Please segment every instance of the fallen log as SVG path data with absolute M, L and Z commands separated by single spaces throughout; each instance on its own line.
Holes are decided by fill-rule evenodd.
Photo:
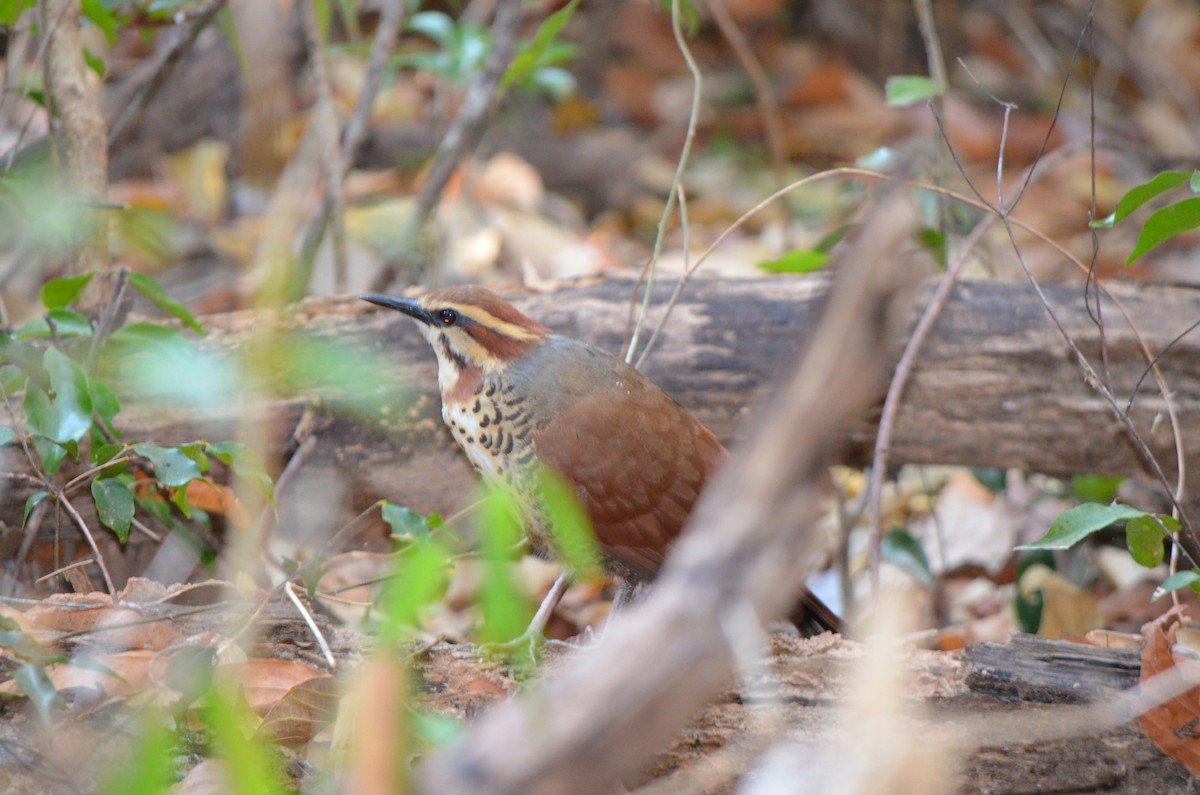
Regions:
M 987 281 L 958 284 L 920 356 L 897 417 L 890 454 L 891 463 L 948 464 L 1011 468 L 1055 474 L 1083 473 L 1133 474 L 1146 470 L 1107 405 L 1085 381 L 1029 285 Z M 297 473 L 303 483 L 340 483 L 327 497 L 338 504 L 330 518 L 346 519 L 382 497 L 424 511 L 454 512 L 468 499 L 475 477 L 441 423 L 433 356 L 408 319 L 349 297 L 308 302 L 266 324 L 262 316 L 244 312 L 203 318 L 210 333 L 201 345 L 215 352 L 236 351 L 267 326 L 301 330 L 317 339 L 357 343 L 377 356 L 378 365 L 405 374 L 415 398 L 372 423 L 318 410 L 317 443 Z M 802 348 L 827 283 L 824 278 L 697 279 L 685 291 L 645 368 L 647 374 L 730 443 L 737 443 L 746 417 L 775 385 L 777 370 Z M 1181 423 L 1184 452 L 1192 458 L 1200 446 L 1200 340 L 1193 334 L 1169 344 L 1195 320 L 1200 294 L 1185 288 L 1114 285 L 1109 288 L 1125 308 L 1149 350 L 1156 353 Z M 307 402 L 303 395 L 201 413 L 190 407 L 149 406 L 124 412 L 117 419 L 127 438 L 167 442 L 235 438 L 247 422 L 285 459 L 296 446 L 293 437 Z M 520 309 L 560 333 L 585 339 L 611 351 L 620 350 L 628 329 L 632 282 L 617 281 L 559 288 L 551 294 L 508 294 Z M 1163 398 L 1145 371 L 1147 361 L 1135 332 L 1108 298 L 1102 306 L 1113 391 L 1123 402 L 1132 400 L 1132 420 L 1170 476 L 1176 456 Z M 1088 312 L 1080 285 L 1045 285 L 1045 290 L 1063 325 L 1084 352 L 1099 362 L 1100 333 Z M 849 425 L 847 463 L 865 463 L 874 444 L 878 407 Z M 23 495 L 13 492 L 1 519 L 19 524 Z M 657 289 L 652 319 L 659 318 L 670 287 Z M 897 336 L 889 355 L 897 361 L 905 339 Z M 1200 469 L 1191 467 L 1192 486 Z

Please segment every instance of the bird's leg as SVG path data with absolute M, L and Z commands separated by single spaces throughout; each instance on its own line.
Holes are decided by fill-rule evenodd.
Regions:
M 554 610 L 560 602 L 568 587 L 568 572 L 563 572 L 557 578 L 543 599 L 526 630 L 519 636 L 507 642 L 480 644 L 479 651 L 486 656 L 507 656 L 519 650 L 527 650 L 530 660 L 537 660 L 537 648 L 544 640 L 543 633 Z

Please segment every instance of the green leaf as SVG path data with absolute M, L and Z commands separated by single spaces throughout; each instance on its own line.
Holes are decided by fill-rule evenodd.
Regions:
M 463 734 L 466 724 L 460 720 L 450 716 L 426 712 L 416 712 L 412 717 L 412 726 L 415 736 L 421 740 L 423 744 L 434 749 L 440 749 L 448 746 Z
M 1002 493 L 1007 487 L 1007 474 L 1006 470 L 999 468 L 976 467 L 971 469 L 971 473 L 974 479 L 981 485 L 994 494 Z
M 210 461 L 206 451 L 207 445 L 203 442 L 194 442 L 176 446 L 179 451 L 195 463 L 201 474 L 206 474 L 210 468 Z
M 56 474 L 68 452 L 67 448 L 39 435 L 34 435 L 31 440 L 34 449 L 42 465 L 43 470 L 48 477 Z
M 1134 561 L 1147 568 L 1153 568 L 1165 559 L 1165 544 L 1166 530 L 1163 524 L 1150 514 L 1128 520 L 1126 527 L 1126 545 Z
M 159 400 L 181 403 L 186 406 L 207 405 L 226 405 L 245 383 L 245 375 L 231 358 L 200 351 L 178 330 L 157 324 L 135 323 L 124 326 L 113 333 L 106 342 L 104 356 L 106 371 L 112 371 L 111 382 L 120 384 L 125 393 L 136 393 L 142 400 Z M 272 359 L 255 361 L 279 362 L 280 366 L 290 366 L 288 362 Z
M 35 638 L 24 631 L 15 619 L 5 616 L 0 618 L 0 648 L 10 649 L 16 657 L 23 661 L 40 665 L 44 665 L 58 659 L 43 647 Z
M 1019 587 L 1013 589 L 1013 597 L 1014 611 L 1018 625 L 1022 632 L 1036 634 L 1039 628 L 1044 607 L 1044 593 L 1039 589 L 1026 596 Z M 1056 569 L 1053 553 L 1048 550 L 1037 550 L 1018 558 L 1014 580 L 1019 583 L 1027 570 L 1034 566 L 1043 566 L 1052 570 Z
M 907 573 L 924 586 L 932 586 L 934 579 L 927 557 L 919 541 L 904 529 L 895 529 L 884 535 L 880 550 L 882 559 L 891 563 Z
M 154 709 L 142 709 L 137 721 L 137 729 L 129 746 L 131 750 L 128 757 L 117 760 L 109 760 L 108 771 L 99 789 L 100 795 L 156 795 L 169 792 L 176 781 L 176 769 L 175 760 L 178 754 L 179 741 L 167 717 Z M 171 662 L 178 655 L 171 655 Z
M 82 369 L 56 348 L 51 347 L 46 350 L 43 360 L 53 398 L 39 389 L 29 389 L 26 393 L 24 405 L 28 430 L 61 444 L 79 441 L 92 425 L 92 408 L 88 380 Z
M 398 559 L 395 575 L 384 582 L 377 605 L 377 618 L 379 622 L 380 634 L 386 648 L 405 638 L 410 637 L 418 623 L 422 610 L 440 598 L 445 589 L 447 581 L 446 571 L 451 555 L 449 550 L 434 541 L 413 544 Z
M 313 15 L 316 25 L 318 41 L 323 44 L 328 41 L 329 29 L 332 17 L 332 9 L 330 4 L 330 0 L 312 0 L 312 5 Z
M 100 0 L 82 0 L 81 5 L 83 16 L 98 27 L 103 33 L 107 42 L 111 46 L 115 41 L 118 21 Z
M 559 474 L 544 466 L 538 473 L 538 499 L 545 518 L 551 542 L 563 563 L 577 576 L 584 579 L 593 579 L 602 575 L 601 558 L 591 523 L 575 491 Z
M 50 494 L 47 490 L 39 490 L 27 498 L 25 505 L 22 524 L 28 521 L 29 516 L 33 508 L 46 497 Z
M 1195 229 L 1200 228 L 1200 198 L 1189 198 L 1164 207 L 1152 213 L 1141 229 L 1133 250 L 1125 262 L 1126 266 L 1172 237 Z
M 172 488 L 180 488 L 202 476 L 196 463 L 178 449 L 163 447 L 150 443 L 139 443 L 133 448 L 136 453 L 150 461 L 154 469 L 156 479 L 165 486 Z
M 1173 591 L 1188 587 L 1195 591 L 1200 591 L 1200 572 L 1194 569 L 1189 569 L 1170 575 L 1153 593 L 1151 597 L 1152 602 L 1160 599 Z
M 445 49 L 449 49 L 454 39 L 454 21 L 447 15 L 439 11 L 424 11 L 411 15 L 407 27 L 410 31 L 426 36 L 439 44 Z
M 816 250 L 795 249 L 786 253 L 777 259 L 758 263 L 757 267 L 762 270 L 773 273 L 795 273 L 799 274 L 810 273 L 817 271 L 824 267 L 830 260 L 830 254 Z
M 681 26 L 684 31 L 693 36 L 697 33 L 700 25 L 700 16 L 694 4 L 691 0 L 678 0 Z M 673 0 L 658 0 L 658 4 L 668 15 L 672 14 Z
M 113 530 L 121 544 L 125 544 L 128 539 L 130 526 L 135 510 L 134 495 L 124 483 L 115 478 L 93 479 L 91 490 L 100 520 L 103 524 Z
M 159 492 L 155 490 L 152 497 L 136 498 L 137 507 L 150 516 L 159 523 L 176 530 L 178 523 L 173 515 L 167 502 L 160 498 Z
M 392 538 L 402 542 L 423 541 L 430 538 L 430 527 L 425 517 L 409 508 L 391 503 L 385 500 L 380 506 L 382 519 L 390 526 Z
M 5 388 L 11 395 L 17 387 L 24 387 L 24 380 L 28 379 L 31 383 L 31 387 L 46 391 L 50 389 L 49 379 L 42 365 L 44 350 L 28 343 L 17 340 L 12 335 L 0 333 L 0 361 L 4 362 L 3 372 Z
M 76 300 L 83 290 L 92 279 L 95 274 L 89 273 L 80 276 L 59 278 L 51 280 L 44 284 L 39 294 L 39 298 L 43 306 L 48 310 L 65 307 Z
M 34 6 L 34 0 L 0 0 L 0 25 L 11 27 L 15 25 L 25 10 Z
M 815 251 L 829 254 L 832 250 L 855 226 L 854 224 L 842 224 L 820 238 L 820 239 L 813 247 L 814 252 Z
M 929 77 L 921 75 L 898 75 L 888 77 L 885 86 L 886 105 L 890 107 L 907 107 L 922 101 L 928 100 L 939 95 L 937 85 Z
M 204 336 L 204 329 L 184 304 L 169 296 L 157 282 L 147 275 L 140 273 L 131 273 L 129 277 L 129 283 L 158 308 L 181 322 L 200 336 Z
M 106 65 L 103 59 L 84 46 L 83 51 L 84 61 L 88 68 L 92 70 L 99 78 L 104 78 L 106 71 Z
M 101 466 L 122 454 L 128 449 L 124 444 L 117 444 L 104 444 L 92 446 L 91 455 L 91 463 L 96 466 Z M 122 463 L 105 469 L 101 472 L 101 477 L 111 477 L 123 473 L 126 469 L 126 465 Z
M 94 412 L 113 436 L 119 438 L 119 434 L 111 422 L 120 410 L 120 402 L 114 392 L 105 384 L 94 378 L 89 380 L 89 386 L 90 398 Z
M 205 446 L 206 452 L 231 468 L 235 475 L 243 479 L 267 502 L 274 506 L 274 483 L 267 473 L 264 462 L 253 450 L 239 442 L 228 441 L 217 443 L 210 443 Z
M 93 329 L 87 318 L 78 312 L 63 308 L 56 308 L 48 311 L 45 315 L 32 318 L 14 331 L 14 337 L 21 340 L 92 336 Z
M 0 446 L 2 446 L 17 441 L 17 436 L 15 430 L 10 426 L 4 425 L 0 425 Z
M 522 83 L 533 74 L 536 69 L 543 64 L 543 59 L 551 45 L 579 6 L 581 0 L 572 0 L 566 6 L 552 14 L 543 21 L 529 45 L 516 54 L 501 80 L 499 88 L 503 91 L 514 84 Z
M 199 713 L 207 727 L 216 756 L 220 759 L 228 781 L 235 782 L 235 795 L 276 795 L 286 791 L 281 785 L 283 778 L 279 758 L 265 742 L 254 735 L 254 728 L 258 721 L 251 711 L 243 694 L 231 686 L 214 686 L 206 695 L 205 704 Z
M 531 619 L 531 611 L 517 588 L 513 578 L 512 564 L 523 537 L 521 521 L 522 513 L 519 503 L 510 490 L 489 485 L 479 516 L 479 530 L 482 576 L 479 598 L 483 619 L 481 634 L 484 640 L 494 642 L 508 642 L 521 635 Z
M 1094 474 L 1074 475 L 1071 480 L 1071 493 L 1078 501 L 1110 504 L 1116 497 L 1119 486 L 1125 480 L 1125 476 L 1109 476 Z
M 1175 188 L 1190 180 L 1194 180 L 1199 172 L 1170 171 L 1159 173 L 1150 180 L 1131 189 L 1121 197 L 1113 214 L 1106 218 L 1093 222 L 1089 225 L 1096 228 L 1110 228 L 1147 202 L 1167 191 Z
M 17 668 L 13 675 L 13 679 L 20 691 L 27 696 L 45 725 L 50 726 L 53 722 L 53 710 L 59 699 L 58 695 L 43 666 L 27 663 Z
M 1050 549 L 1066 549 L 1078 543 L 1090 535 L 1116 523 L 1146 515 L 1143 511 L 1119 504 L 1109 505 L 1086 503 L 1064 512 L 1056 519 L 1043 537 L 1032 543 L 1015 547 L 1019 550 Z

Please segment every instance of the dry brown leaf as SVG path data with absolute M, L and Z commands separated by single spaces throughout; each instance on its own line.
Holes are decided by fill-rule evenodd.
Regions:
M 258 659 L 240 663 L 221 665 L 220 670 L 223 675 L 242 686 L 249 706 L 260 716 L 265 716 L 296 686 L 308 680 L 325 675 L 324 671 L 300 662 L 274 659 Z
M 209 513 L 226 516 L 238 526 L 249 526 L 251 519 L 237 498 L 234 490 L 228 486 L 216 483 L 207 478 L 190 481 L 186 487 L 186 497 L 189 505 L 204 510 Z
M 62 632 L 90 632 L 94 633 L 89 639 L 111 650 L 140 649 L 161 650 L 178 641 L 182 636 L 182 631 L 167 618 L 156 620 L 135 610 L 123 608 L 103 607 L 80 610 L 46 603 L 30 609 L 26 616 L 34 629 Z
M 149 681 L 148 670 L 157 652 L 147 650 L 131 650 L 46 667 L 46 673 L 56 691 L 78 690 L 76 704 L 85 703 L 94 707 L 113 698 L 124 698 L 145 690 Z M 11 679 L 0 684 L 0 693 L 15 695 L 20 692 L 15 681 Z
M 289 746 L 299 746 L 306 742 L 336 719 L 340 694 L 337 680 L 331 676 L 318 676 L 300 683 L 287 692 L 266 714 L 257 732 L 258 737 L 267 741 Z
M 1103 627 L 1103 618 L 1096 597 L 1046 566 L 1038 564 L 1029 567 L 1022 576 L 1018 586 L 1022 594 L 1027 597 L 1040 590 L 1043 598 L 1042 617 L 1038 632 L 1040 636 L 1053 639 L 1065 636 L 1085 636 L 1089 631 Z
M 1193 776 L 1200 778 L 1200 737 L 1194 728 L 1200 723 L 1200 686 L 1142 714 L 1138 719 L 1142 732 L 1166 754 L 1186 766 Z M 1190 660 L 1172 652 L 1177 624 L 1164 629 L 1164 618 L 1147 624 L 1143 631 L 1145 642 L 1142 653 L 1141 682 L 1172 668 L 1187 669 L 1188 676 L 1200 682 L 1200 667 Z

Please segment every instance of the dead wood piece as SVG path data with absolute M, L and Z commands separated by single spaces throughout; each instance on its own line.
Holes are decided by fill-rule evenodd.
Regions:
M 980 282 L 958 285 L 919 360 L 897 418 L 891 453 L 893 463 L 946 463 L 1062 474 L 1085 472 L 1128 474 L 1143 471 L 1141 462 L 1099 397 L 1085 384 L 1028 285 Z M 827 279 L 701 280 L 690 285 L 645 372 L 729 443 L 742 436 L 745 417 L 777 386 L 778 368 L 804 344 Z M 360 509 L 381 495 L 405 502 L 415 509 L 454 512 L 468 492 L 474 476 L 440 423 L 434 360 L 408 320 L 393 313 L 346 316 L 344 303 L 302 318 L 310 333 L 369 341 L 387 364 L 408 375 L 419 400 L 391 419 L 391 439 L 348 422 L 337 422 L 324 445 L 325 465 L 351 476 L 349 491 Z M 540 295 L 512 295 L 517 308 L 559 332 L 616 352 L 622 347 L 631 283 L 610 282 Z M 1128 398 L 1136 392 L 1132 417 L 1170 475 L 1175 459 L 1170 430 L 1162 419 L 1164 404 L 1150 379 L 1141 380 L 1146 364 L 1134 335 L 1110 306 L 1105 313 L 1114 391 Z M 1151 350 L 1161 351 L 1191 323 L 1200 300 L 1194 290 L 1116 285 L 1112 289 L 1134 317 Z M 1160 362 L 1184 428 L 1184 449 L 1193 459 L 1200 450 L 1200 423 L 1187 420 L 1200 415 L 1200 334 L 1183 338 Z M 1076 286 L 1046 287 L 1069 331 L 1090 354 L 1098 349 L 1098 334 Z M 873 446 L 877 410 L 852 419 L 844 433 L 851 445 L 846 462 L 866 462 Z M 903 333 L 885 342 L 893 362 L 899 356 Z M 1193 494 L 1200 485 L 1200 467 L 1191 467 Z
M 968 647 L 963 658 L 968 670 L 967 681 L 972 691 L 999 700 L 1015 700 L 1054 703 L 1074 703 L 1109 696 L 1138 683 L 1141 669 L 1140 653 L 1135 649 L 1105 648 L 1018 634 L 1009 644 L 984 644 Z
M 892 463 L 947 463 L 1063 474 L 1085 472 L 1128 474 L 1141 471 L 1141 463 L 1102 402 L 1083 381 L 1028 285 L 969 281 L 958 286 L 928 341 L 899 410 L 891 451 Z M 330 482 L 331 522 L 345 521 L 383 496 L 419 511 L 452 514 L 466 504 L 476 477 L 441 422 L 434 357 L 409 320 L 391 312 L 371 312 L 361 300 L 348 298 L 304 303 L 279 323 L 318 338 L 356 344 L 377 357 L 378 367 L 405 375 L 416 400 L 399 404 L 373 424 L 336 414 L 302 473 L 305 483 Z M 829 280 L 825 278 L 694 279 L 676 310 L 646 373 L 729 443 L 743 435 L 744 419 L 777 383 L 779 364 L 795 356 L 810 332 L 812 316 Z M 254 407 L 238 402 L 205 418 L 188 406 L 128 408 L 116 418 L 127 439 L 169 443 L 236 438 L 242 422 L 268 428 L 265 437 L 284 453 L 305 401 L 295 397 L 272 400 Z M 558 331 L 618 352 L 622 343 L 633 284 L 616 281 L 560 289 L 545 295 L 509 295 L 520 310 Z M 1190 289 L 1113 284 L 1112 290 L 1135 318 L 1151 350 L 1162 350 L 1193 321 L 1200 296 Z M 1200 372 L 1200 334 L 1183 338 L 1160 362 L 1182 421 L 1184 449 L 1193 460 L 1200 448 Z M 1129 396 L 1146 367 L 1135 337 L 1112 307 L 1104 308 L 1115 392 Z M 1175 455 L 1167 423 L 1160 421 L 1164 403 L 1147 378 L 1139 387 L 1133 410 L 1134 421 L 1170 473 Z M 234 352 L 264 328 L 264 318 L 249 312 L 203 318 L 211 333 L 202 345 L 217 354 Z M 1097 350 L 1098 334 L 1086 311 L 1080 286 L 1045 286 L 1068 330 L 1090 354 Z M 865 463 L 873 445 L 875 415 L 869 411 L 849 421 L 847 463 Z M 14 488 L 0 508 L 0 520 L 19 527 L 25 494 Z M 905 337 L 899 333 L 884 343 L 895 362 Z M 1191 494 L 1200 489 L 1200 467 L 1191 467 Z M 656 296 L 656 308 L 670 291 L 667 285 Z

